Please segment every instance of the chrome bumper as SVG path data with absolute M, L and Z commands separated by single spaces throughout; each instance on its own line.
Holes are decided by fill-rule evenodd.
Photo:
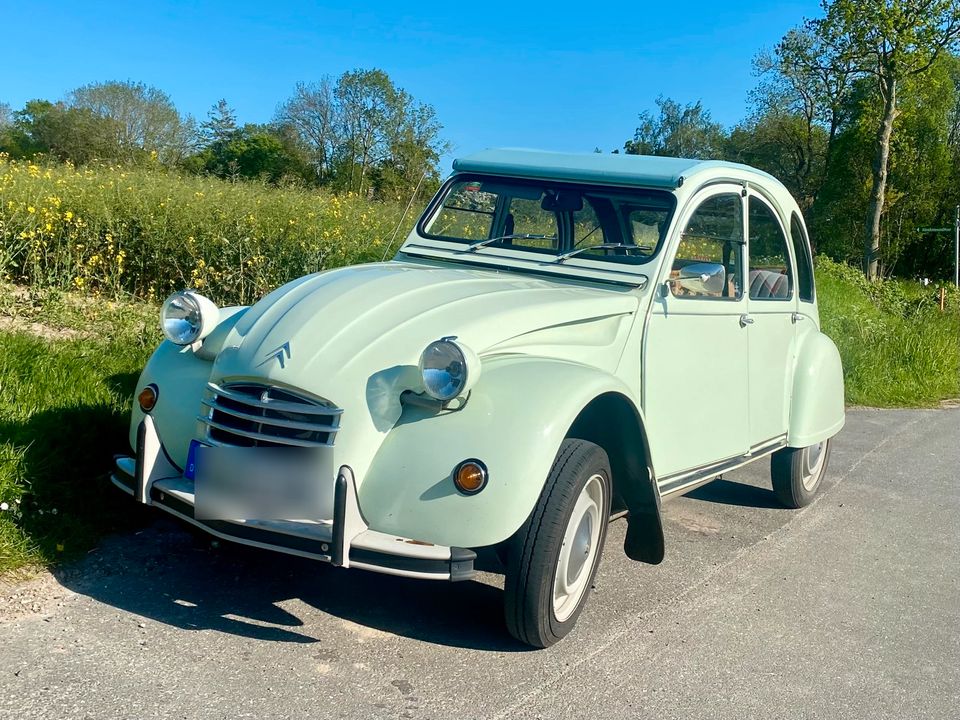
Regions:
M 244 520 L 212 520 L 195 518 L 194 483 L 169 461 L 161 445 L 151 417 L 147 416 L 138 428 L 137 457 L 117 456 L 111 478 L 114 484 L 142 503 L 156 506 L 222 539 L 324 561 L 339 567 L 355 567 L 398 576 L 456 581 L 473 578 L 476 553 L 468 549 L 427 544 L 412 539 L 394 536 L 370 529 L 360 512 L 352 470 L 347 465 L 340 468 L 335 484 L 334 517 L 328 521 Z

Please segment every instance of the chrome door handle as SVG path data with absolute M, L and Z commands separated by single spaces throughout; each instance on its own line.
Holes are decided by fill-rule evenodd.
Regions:
M 748 314 L 742 314 L 739 319 L 740 327 L 746 327 L 746 326 L 754 323 L 754 318 Z
M 803 320 L 805 317 L 804 315 L 800 313 L 795 312 L 791 314 L 791 319 L 794 324 Z

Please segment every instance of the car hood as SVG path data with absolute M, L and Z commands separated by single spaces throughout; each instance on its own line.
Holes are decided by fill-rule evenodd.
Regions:
M 625 290 L 588 287 L 490 271 L 421 265 L 396 261 L 334 270 L 306 276 L 276 290 L 240 315 L 216 357 L 213 378 L 264 377 L 335 400 L 325 386 L 329 380 L 355 375 L 361 379 L 391 367 L 416 365 L 424 346 L 443 336 L 456 336 L 482 356 L 498 353 L 528 352 L 530 348 L 616 344 L 623 321 L 638 309 L 638 297 Z M 615 362 L 620 352 L 608 347 L 604 356 Z

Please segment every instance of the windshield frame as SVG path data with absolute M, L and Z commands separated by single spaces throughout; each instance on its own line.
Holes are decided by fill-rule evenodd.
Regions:
M 536 260 L 546 271 L 550 265 L 592 268 L 611 271 L 617 274 L 638 274 L 660 255 L 667 242 L 677 207 L 677 199 L 674 193 L 664 189 L 550 179 L 531 177 L 525 178 L 487 173 L 463 172 L 452 174 L 443 184 L 421 215 L 415 227 L 415 233 L 423 239 L 451 245 L 458 254 L 469 252 L 472 256 L 501 257 L 527 257 Z M 504 185 L 523 185 L 562 190 L 575 190 L 583 194 L 607 196 L 626 205 L 633 203 L 642 204 L 645 197 L 654 197 L 661 202 L 665 215 L 656 245 L 650 255 L 605 257 L 582 252 L 566 259 L 558 260 L 564 253 L 574 249 L 571 231 L 568 226 L 558 228 L 559 235 L 556 249 L 536 248 L 524 246 L 505 247 L 497 243 L 486 244 L 470 249 L 470 245 L 484 238 L 471 239 L 430 233 L 425 227 L 435 219 L 453 184 L 473 181 L 486 181 Z M 493 216 L 488 236 L 504 228 L 497 226 L 497 217 Z M 625 218 L 617 220 L 621 223 L 628 222 Z M 622 233 L 622 224 L 617 232 Z

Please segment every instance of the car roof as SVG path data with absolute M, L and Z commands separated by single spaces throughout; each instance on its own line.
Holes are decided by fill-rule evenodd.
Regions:
M 522 177 L 675 189 L 696 175 L 702 175 L 704 180 L 716 177 L 740 178 L 754 176 L 780 184 L 773 176 L 749 166 L 733 162 L 639 155 L 591 153 L 567 153 L 515 148 L 496 148 L 481 151 L 455 160 L 453 166 L 455 171 Z

